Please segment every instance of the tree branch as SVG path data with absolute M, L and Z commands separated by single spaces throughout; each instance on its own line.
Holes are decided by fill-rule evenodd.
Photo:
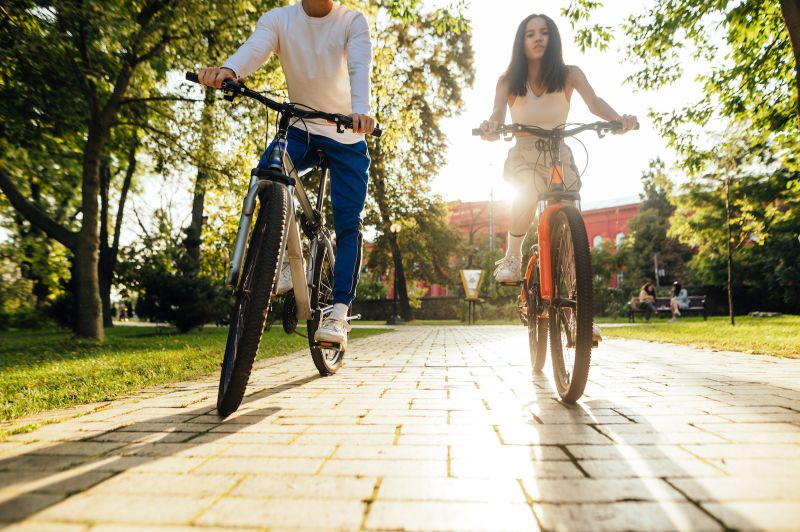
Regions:
M 52 238 L 74 252 L 77 245 L 77 233 L 69 230 L 64 227 L 51 218 L 48 214 L 27 200 L 13 182 L 4 169 L 0 167 L 0 188 L 5 194 L 12 206 L 33 225 L 43 231 L 48 237 Z

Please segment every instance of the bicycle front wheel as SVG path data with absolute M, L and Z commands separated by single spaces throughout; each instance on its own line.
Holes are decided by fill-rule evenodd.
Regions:
M 321 376 L 328 376 L 333 374 L 341 367 L 344 356 L 344 351 L 319 346 L 314 339 L 314 335 L 320 324 L 323 316 L 323 310 L 333 306 L 333 262 L 328 248 L 324 243 L 324 239 L 319 239 L 314 261 L 310 299 L 312 314 L 312 319 L 307 322 L 307 326 L 309 345 L 313 361 Z
M 267 187 L 260 195 L 260 205 L 255 225 L 253 229 L 240 279 L 235 294 L 235 302 L 231 314 L 231 321 L 221 371 L 217 404 L 218 413 L 224 417 L 237 410 L 242 401 L 263 332 L 277 275 L 279 254 L 284 244 L 284 237 L 288 207 L 288 190 L 282 185 L 275 183 Z
M 582 396 L 587 381 L 592 349 L 592 284 L 590 255 L 584 222 L 578 210 L 573 207 L 565 207 L 553 215 L 550 235 L 552 264 L 553 290 L 549 321 L 552 362 L 557 391 L 564 402 L 574 403 Z

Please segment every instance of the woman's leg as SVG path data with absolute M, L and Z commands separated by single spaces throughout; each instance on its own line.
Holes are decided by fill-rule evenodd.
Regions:
M 498 266 L 494 272 L 495 280 L 500 283 L 517 283 L 521 277 L 522 261 L 522 246 L 536 210 L 537 196 L 535 189 L 531 186 L 519 190 L 512 204 L 506 254 L 501 260 L 497 262 Z

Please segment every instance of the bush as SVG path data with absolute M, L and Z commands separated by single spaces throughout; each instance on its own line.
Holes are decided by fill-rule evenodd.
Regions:
M 207 323 L 226 322 L 229 316 L 231 305 L 226 289 L 220 284 L 202 276 L 192 276 L 161 271 L 155 271 L 144 274 L 140 282 L 141 291 L 135 309 L 137 315 L 141 318 L 150 321 L 172 323 L 180 332 L 187 332 L 196 328 L 200 328 Z
M 594 316 L 611 316 L 618 317 L 623 315 L 627 310 L 627 304 L 630 298 L 626 296 L 626 291 L 621 289 L 601 287 L 595 286 L 593 290 L 593 294 Z
M 4 311 L 0 311 L 0 330 L 13 329 L 37 329 L 52 326 L 53 322 L 44 312 L 31 308 L 26 308 L 17 310 L 10 312 Z

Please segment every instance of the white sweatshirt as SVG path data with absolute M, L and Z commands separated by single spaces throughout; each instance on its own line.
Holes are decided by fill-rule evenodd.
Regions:
M 238 77 L 246 77 L 265 63 L 273 52 L 278 56 L 286 78 L 290 100 L 295 103 L 301 103 L 320 111 L 349 115 L 353 113 L 369 114 L 371 46 L 367 21 L 361 13 L 335 3 L 331 11 L 324 17 L 309 17 L 298 0 L 296 4 L 271 10 L 260 18 L 253 34 L 223 65 L 235 72 Z M 350 144 L 363 140 L 363 135 L 348 130 L 337 134 L 335 126 L 320 120 L 306 121 L 306 127 L 299 121 L 292 125 L 313 133 L 326 136 L 341 143 Z

